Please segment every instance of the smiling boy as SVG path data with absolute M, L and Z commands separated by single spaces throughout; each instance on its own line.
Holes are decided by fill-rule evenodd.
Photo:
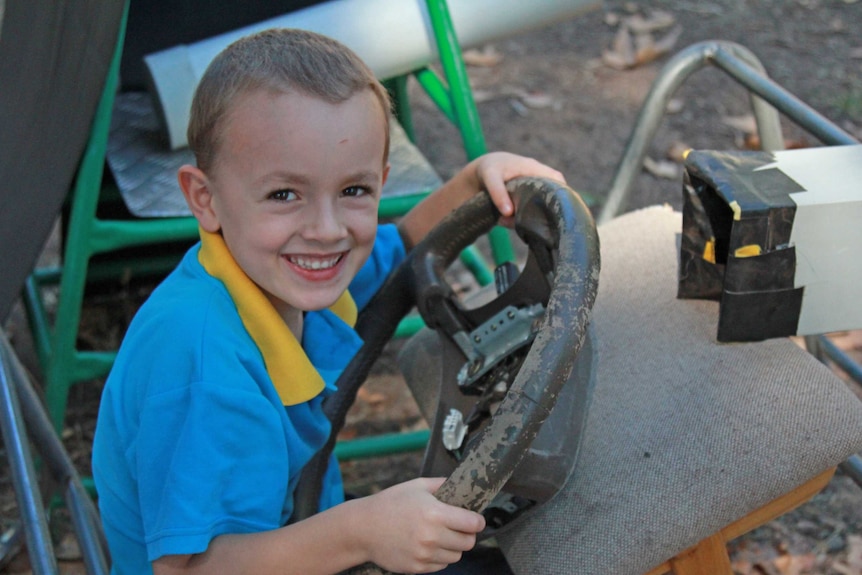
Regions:
M 294 30 L 271 30 L 235 42 L 213 61 L 195 92 L 188 137 L 197 162 L 179 169 L 178 181 L 201 230 L 201 240 L 143 305 L 130 326 L 104 390 L 94 444 L 93 469 L 115 573 L 333 573 L 369 561 L 396 572 L 431 573 L 459 560 L 485 524 L 481 515 L 440 503 L 432 495 L 443 479 L 419 479 L 400 484 L 369 497 L 344 502 L 338 466 L 333 459 L 326 474 L 319 515 L 290 525 L 293 491 L 302 468 L 327 439 L 330 428 L 321 404 L 361 342 L 351 326 L 356 316 L 411 247 L 446 214 L 474 194 L 486 189 L 504 217 L 513 213 L 504 182 L 517 176 L 530 175 L 563 180 L 559 173 L 535 161 L 510 154 L 490 154 L 472 162 L 395 225 L 377 225 L 377 210 L 388 169 L 389 102 L 385 91 L 362 61 L 340 43 L 316 34 Z

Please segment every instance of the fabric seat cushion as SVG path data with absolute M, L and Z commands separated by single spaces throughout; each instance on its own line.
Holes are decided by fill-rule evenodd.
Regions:
M 502 548 L 515 573 L 546 574 L 640 574 L 660 563 L 862 449 L 862 405 L 839 378 L 788 338 L 742 344 L 717 344 L 717 302 L 677 300 L 676 289 L 681 215 L 665 207 L 653 207 L 621 216 L 600 228 L 602 263 L 599 292 L 593 315 L 598 351 L 597 381 L 578 466 L 563 492 L 518 526 L 498 537 Z

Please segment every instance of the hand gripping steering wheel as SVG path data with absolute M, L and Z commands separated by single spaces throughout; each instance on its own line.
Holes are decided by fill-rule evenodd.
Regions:
M 566 397 L 567 385 L 587 337 L 590 314 L 598 288 L 599 264 L 598 239 L 593 218 L 579 196 L 563 184 L 539 178 L 518 178 L 506 184 L 515 204 L 515 230 L 530 251 L 522 273 L 505 264 L 496 271 L 498 297 L 474 310 L 462 306 L 443 274 L 460 252 L 496 225 L 500 216 L 487 194 L 479 194 L 448 216 L 414 248 L 360 315 L 356 328 L 365 343 L 338 380 L 338 391 L 328 398 L 324 408 L 333 425 L 329 443 L 305 468 L 295 493 L 294 522 L 316 513 L 321 481 L 338 433 L 362 383 L 400 321 L 415 304 L 427 325 L 443 335 L 460 362 L 454 382 L 447 384 L 474 406 L 465 421 L 462 411 L 450 407 L 452 394 L 442 391 L 425 462 L 426 470 L 452 469 L 447 479 L 434 495 L 441 501 L 481 513 L 503 489 L 529 450 L 561 394 Z M 349 573 L 384 573 L 377 566 L 359 566 Z

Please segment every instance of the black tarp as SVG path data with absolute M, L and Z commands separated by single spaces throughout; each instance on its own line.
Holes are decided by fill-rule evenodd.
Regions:
M 0 24 L 0 320 L 6 317 L 37 257 L 59 211 L 84 147 L 109 63 L 114 51 L 123 9 L 123 0 L 6 0 Z

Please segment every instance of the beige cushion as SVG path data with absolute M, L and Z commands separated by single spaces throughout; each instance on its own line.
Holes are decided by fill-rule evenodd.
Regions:
M 599 292 L 593 315 L 598 349 L 597 381 L 578 467 L 565 490 L 524 524 L 498 538 L 516 574 L 640 574 L 862 449 L 862 405 L 837 377 L 788 339 L 742 344 L 716 344 L 717 302 L 676 300 L 677 263 L 681 216 L 668 208 L 654 207 L 619 217 L 600 229 L 602 264 Z

